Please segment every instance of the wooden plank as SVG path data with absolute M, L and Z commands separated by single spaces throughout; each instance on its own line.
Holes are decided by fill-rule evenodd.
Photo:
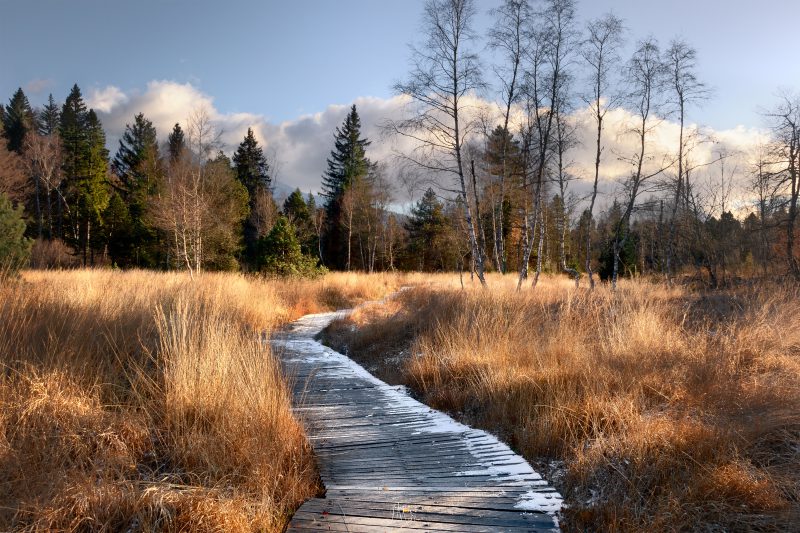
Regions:
M 325 325 L 332 315 L 313 315 L 296 321 L 294 331 L 283 332 L 275 338 L 275 351 L 282 359 L 282 369 L 289 376 L 296 415 L 302 420 L 316 453 L 321 477 L 326 489 L 326 498 L 310 500 L 300 507 L 289 525 L 289 531 L 415 531 L 426 530 L 480 532 L 552 530 L 556 526 L 552 517 L 542 512 L 522 512 L 517 506 L 527 499 L 534 498 L 543 511 L 558 508 L 560 496 L 517 455 L 490 435 L 455 423 L 444 415 L 404 396 L 400 390 L 378 381 L 345 357 L 319 345 L 312 337 Z

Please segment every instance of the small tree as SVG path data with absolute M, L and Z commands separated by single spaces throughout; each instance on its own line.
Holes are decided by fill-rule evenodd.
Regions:
M 314 277 L 326 272 L 325 267 L 318 267 L 316 259 L 302 253 L 299 241 L 296 236 L 294 228 L 287 218 L 281 215 L 267 236 L 258 240 L 258 258 L 259 270 L 266 273 L 283 276 L 291 276 Z
M 11 272 L 14 273 L 27 263 L 30 257 L 30 252 L 32 244 L 32 240 L 24 236 L 26 225 L 23 219 L 23 211 L 22 206 L 15 208 L 5 194 L 0 193 L 0 274 Z
M 426 192 L 411 210 L 411 214 L 405 226 L 409 235 L 408 246 L 408 253 L 414 267 L 422 271 L 430 271 L 448 268 L 452 265 L 444 265 L 443 249 L 447 231 L 448 233 L 448 221 L 444 210 L 444 206 L 437 198 L 433 189 L 429 187 Z
M 260 229 L 257 221 L 259 217 L 258 206 L 260 195 L 271 194 L 272 179 L 269 173 L 269 165 L 257 140 L 252 129 L 248 128 L 246 135 L 233 156 L 233 161 L 237 178 L 248 191 L 250 216 L 244 223 L 244 238 L 246 254 L 251 260 L 256 251 L 256 245 L 259 237 Z

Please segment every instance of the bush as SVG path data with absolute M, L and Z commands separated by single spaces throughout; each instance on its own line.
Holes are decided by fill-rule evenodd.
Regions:
M 315 277 L 323 274 L 328 270 L 319 265 L 316 258 L 303 254 L 293 226 L 284 216 L 280 216 L 269 234 L 259 240 L 258 246 L 259 254 L 258 258 L 259 270 L 266 273 L 285 276 Z
M 32 242 L 29 238 L 24 237 L 26 226 L 22 214 L 22 207 L 15 208 L 5 194 L 0 193 L 0 271 L 7 272 L 16 272 L 29 261 Z

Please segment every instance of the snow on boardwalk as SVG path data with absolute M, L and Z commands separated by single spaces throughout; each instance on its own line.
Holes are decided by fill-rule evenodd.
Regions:
M 349 358 L 318 343 L 314 338 L 339 312 L 306 316 L 293 323 L 290 330 L 276 335 L 272 341 L 288 375 L 294 379 L 295 411 L 303 421 L 317 456 L 319 469 L 326 491 L 325 497 L 313 499 L 303 504 L 290 522 L 288 531 L 338 531 L 359 532 L 432 530 L 469 532 L 550 531 L 558 529 L 556 515 L 562 504 L 561 496 L 521 457 L 488 433 L 467 427 L 411 398 L 399 387 L 392 387 L 374 377 Z

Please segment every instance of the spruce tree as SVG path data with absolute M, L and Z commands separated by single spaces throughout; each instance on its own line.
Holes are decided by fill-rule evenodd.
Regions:
M 243 184 L 252 195 L 259 189 L 268 190 L 271 185 L 271 178 L 268 173 L 269 169 L 267 162 L 262 150 L 257 141 L 251 128 L 248 128 L 247 133 L 234 154 L 233 159 L 239 181 Z
M 26 264 L 30 256 L 32 241 L 24 236 L 26 227 L 23 217 L 23 208 L 19 205 L 16 209 L 5 194 L 0 193 L 0 276 L 9 272 L 13 273 Z
M 329 267 L 343 269 L 346 264 L 347 233 L 344 229 L 342 217 L 342 200 L 346 190 L 352 186 L 356 180 L 365 178 L 370 168 L 370 162 L 366 155 L 366 149 L 371 142 L 361 136 L 361 122 L 354 104 L 340 129 L 337 126 L 334 138 L 334 147 L 327 161 L 327 169 L 322 178 L 323 194 L 326 198 L 325 208 L 326 212 L 326 227 L 322 238 L 325 250 L 324 255 L 326 263 Z
M 323 176 L 322 183 L 323 194 L 330 200 L 340 198 L 346 188 L 357 178 L 365 176 L 369 168 L 369 161 L 366 157 L 366 149 L 371 143 L 366 139 L 361 138 L 361 124 L 355 104 L 353 105 L 341 128 L 336 128 L 334 147 L 327 161 L 327 169 Z
M 251 128 L 248 128 L 247 133 L 234 154 L 233 161 L 238 181 L 248 190 L 249 198 L 250 216 L 243 227 L 246 255 L 251 262 L 255 257 L 258 238 L 258 227 L 255 220 L 258 215 L 257 208 L 259 195 L 270 194 L 271 179 L 267 162 L 262 149 L 259 145 Z
M 76 188 L 79 182 L 88 175 L 88 156 L 87 109 L 78 85 L 74 85 L 62 108 L 59 124 L 59 131 L 62 147 L 62 171 L 65 187 L 64 195 L 69 200 L 69 205 L 65 206 L 63 202 L 58 202 L 57 234 L 78 250 L 79 246 L 80 220 L 76 198 Z M 64 227 L 65 223 L 69 226 L 69 231 Z
M 271 274 L 283 276 L 292 276 L 313 277 L 324 273 L 325 269 L 317 266 L 317 259 L 303 253 L 295 233 L 295 229 L 289 220 L 283 216 L 279 217 L 269 234 L 259 240 L 258 267 L 260 271 Z
M 60 108 L 54 99 L 51 93 L 48 98 L 48 102 L 39 113 L 37 119 L 37 127 L 40 135 L 50 135 L 57 134 L 60 121 Z
M 127 124 L 123 135 L 119 142 L 119 147 L 112 164 L 114 170 L 126 187 L 131 188 L 135 187 L 136 183 L 148 179 L 144 172 L 144 163 L 151 158 L 158 158 L 158 151 L 156 130 L 151 121 L 145 118 L 142 112 L 135 116 L 133 125 Z
M 181 157 L 186 146 L 184 133 L 179 123 L 176 123 L 168 137 L 168 149 L 170 160 L 173 163 Z
M 74 85 L 62 108 L 59 124 L 59 132 L 62 142 L 62 170 L 67 181 L 76 179 L 86 174 L 87 168 L 86 155 L 88 151 L 87 124 L 87 109 L 78 85 Z
M 405 226 L 409 234 L 408 253 L 413 268 L 425 271 L 444 269 L 447 265 L 442 264 L 441 248 L 448 228 L 448 223 L 443 204 L 438 199 L 432 188 L 428 188 L 422 198 L 412 207 L 410 216 Z
M 316 206 L 313 200 L 313 196 L 309 195 L 312 205 L 307 204 L 301 192 L 298 188 L 289 195 L 284 202 L 282 212 L 294 226 L 304 254 L 309 254 L 316 255 L 317 251 L 317 243 L 313 223 L 313 216 Z
M 308 207 L 299 188 L 298 188 L 289 195 L 284 202 L 283 207 L 283 213 L 291 221 L 296 224 L 300 221 L 305 222 L 309 220 L 309 214 Z
M 122 184 L 121 194 L 129 213 L 130 226 L 127 230 L 131 241 L 129 245 L 131 256 L 119 255 L 113 258 L 116 263 L 123 266 L 132 265 L 144 267 L 155 267 L 160 261 L 156 231 L 145 221 L 145 212 L 152 197 L 157 193 L 162 181 L 162 171 L 156 131 L 151 122 L 140 113 L 135 116 L 133 125 L 129 124 L 119 142 L 119 147 L 112 166 Z M 118 246 L 115 250 L 125 250 Z
M 107 176 L 108 168 L 108 151 L 105 146 L 105 133 L 95 112 L 87 109 L 78 86 L 74 85 L 62 109 L 59 128 L 62 144 L 62 169 L 66 185 L 70 231 L 64 233 L 64 237 L 81 255 L 85 266 L 94 262 L 94 250 L 102 246 L 102 215 L 108 205 L 110 194 Z
M 34 130 L 35 126 L 35 115 L 26 96 L 20 87 L 13 95 L 5 109 L 4 118 L 4 135 L 6 139 L 8 150 L 21 154 L 23 150 L 25 137 L 28 132 Z
M 90 109 L 87 115 L 88 162 L 86 179 L 79 183 L 78 192 L 79 196 L 78 205 L 82 207 L 82 225 L 85 231 L 81 238 L 83 242 L 84 264 L 94 264 L 94 250 L 101 248 L 103 244 L 100 231 L 103 223 L 102 215 L 108 206 L 110 198 L 110 185 L 108 180 L 109 154 L 106 145 L 106 137 L 102 126 L 94 110 Z M 91 253 L 91 257 L 87 256 L 87 251 Z

